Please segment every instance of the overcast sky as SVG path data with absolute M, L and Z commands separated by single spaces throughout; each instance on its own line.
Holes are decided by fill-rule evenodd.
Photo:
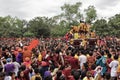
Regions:
M 97 11 L 97 14 L 99 18 L 104 17 L 108 18 L 109 17 L 114 16 L 116 14 L 120 13 L 120 0 L 0 0 L 0 16 L 4 16 L 11 15 L 13 17 L 17 16 L 18 18 L 22 19 L 26 19 L 28 20 L 33 18 L 37 16 L 46 16 L 51 17 L 57 15 L 61 13 L 61 11 L 60 7 L 66 3 L 73 4 L 71 3 L 75 3 L 79 1 L 82 2 L 82 6 L 81 9 L 83 10 L 85 9 L 90 5 L 96 6 L 95 7 Z

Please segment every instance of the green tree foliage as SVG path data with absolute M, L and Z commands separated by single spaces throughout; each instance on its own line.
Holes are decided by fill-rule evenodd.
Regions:
M 8 16 L 4 17 L 0 17 L 0 36 L 3 37 L 22 37 L 25 31 L 26 20 L 25 22 L 25 20 L 21 20 L 17 18 L 18 17 L 12 18 L 11 16 Z
M 81 19 L 82 15 L 80 12 L 80 8 L 82 4 L 81 2 L 78 2 L 74 4 L 65 4 L 60 8 L 62 9 L 64 18 L 68 21 L 70 27 L 71 24 L 72 25 L 77 25 L 80 19 Z M 73 23 L 76 22 L 77 24 Z
M 81 12 L 80 8 L 82 4 L 81 2 L 78 2 L 74 4 L 65 4 L 61 7 L 62 13 L 61 13 L 58 15 L 54 16 L 50 18 L 46 17 L 36 17 L 28 21 L 19 19 L 20 18 L 8 16 L 4 17 L 0 17 L 0 37 L 42 37 L 40 36 L 47 37 L 58 37 L 63 36 L 69 31 L 71 26 L 73 25 L 77 26 L 79 24 L 79 20 L 83 18 L 83 14 Z M 120 14 L 118 14 L 112 17 L 107 20 L 103 19 L 100 19 L 96 20 L 97 14 L 94 6 L 89 6 L 88 8 L 84 10 L 86 14 L 84 15 L 87 23 L 92 23 L 92 30 L 95 30 L 98 35 L 115 35 L 120 36 Z
M 108 35 L 109 33 L 109 27 L 106 20 L 105 19 L 101 19 L 94 22 L 96 23 L 93 24 L 93 28 L 96 32 L 98 35 Z
M 94 6 L 89 6 L 88 8 L 84 10 L 86 14 L 86 18 L 85 18 L 87 23 L 93 23 L 91 22 L 95 20 L 97 16 L 96 11 Z
M 51 35 L 55 37 L 63 36 L 67 33 L 68 29 L 68 27 L 65 27 L 68 25 L 66 21 L 64 20 L 63 20 L 59 22 L 59 24 L 51 28 Z
M 37 37 L 43 36 L 44 37 L 49 37 L 50 35 L 50 27 L 49 29 L 50 25 L 48 24 L 51 24 L 47 22 L 49 22 L 49 19 L 44 17 L 37 17 L 29 21 L 28 29 L 33 33 L 35 33 L 33 34 Z
M 120 36 L 120 14 L 116 14 L 116 15 L 110 18 L 109 19 L 108 24 L 111 28 L 111 31 L 110 31 L 112 35 Z
M 93 24 L 93 25 L 92 29 L 95 30 L 98 35 L 107 35 L 116 36 L 120 36 L 120 14 L 116 14 L 116 15 L 108 19 L 108 21 L 104 20 L 106 19 L 102 19 L 96 20 Z

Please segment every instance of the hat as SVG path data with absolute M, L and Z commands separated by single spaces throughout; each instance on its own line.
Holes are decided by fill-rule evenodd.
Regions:
M 6 58 L 8 59 L 5 61 L 10 62 L 12 61 L 12 58 Z

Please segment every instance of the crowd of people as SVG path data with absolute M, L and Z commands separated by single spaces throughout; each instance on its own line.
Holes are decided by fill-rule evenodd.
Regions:
M 111 37 L 107 36 L 108 37 L 101 37 L 103 38 L 98 37 L 97 40 L 94 45 L 89 45 L 89 44 L 85 47 L 80 45 L 76 47 L 74 44 L 74 46 L 67 41 L 63 39 L 59 38 L 50 38 L 42 39 L 44 38 L 36 39 L 40 42 L 31 50 L 27 47 L 31 44 L 28 44 L 35 38 L 1 38 L 0 41 L 0 80 L 120 80 L 120 53 L 120 41 L 119 39 L 115 37 Z

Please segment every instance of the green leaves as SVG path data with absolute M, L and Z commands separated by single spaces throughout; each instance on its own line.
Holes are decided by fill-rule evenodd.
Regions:
M 93 23 L 91 22 L 95 20 L 97 16 L 96 11 L 94 6 L 89 6 L 88 8 L 84 10 L 86 14 L 86 22 L 89 23 Z
M 81 9 L 82 3 L 80 2 L 78 2 L 74 4 L 65 4 L 61 7 L 62 13 L 61 13 L 58 15 L 54 16 L 50 18 L 46 17 L 36 17 L 28 21 L 19 19 L 20 18 L 8 16 L 4 17 L 0 17 L 0 37 L 35 37 L 42 37 L 40 36 L 47 37 L 56 37 L 63 36 L 70 30 L 71 26 L 75 26 L 79 25 L 79 21 L 85 16 L 85 21 L 88 23 L 92 24 L 92 30 L 95 30 L 98 35 L 116 35 L 120 36 L 120 14 L 116 14 L 116 15 L 112 17 L 107 21 L 104 19 L 100 19 L 96 20 L 97 16 L 97 14 L 94 6 L 90 6 L 86 9 L 84 10 L 85 14 L 82 13 Z
M 37 37 L 41 37 L 41 36 L 45 37 L 49 37 L 50 35 L 50 22 L 48 18 L 44 17 L 37 17 L 29 21 L 28 30 L 29 28 L 30 32 L 35 33 L 33 34 Z
M 64 17 L 68 22 L 69 24 L 73 22 L 71 21 L 79 21 L 81 17 L 80 8 L 82 4 L 81 2 L 78 2 L 74 4 L 64 4 L 61 8 L 63 12 L 64 13 L 62 13 Z M 78 18 L 79 18 L 79 19 L 78 20 Z
M 94 22 L 93 27 L 93 28 L 96 32 L 98 35 L 109 35 L 116 36 L 120 36 L 120 14 L 118 14 L 110 18 L 109 19 L 107 22 L 105 19 L 101 19 Z

